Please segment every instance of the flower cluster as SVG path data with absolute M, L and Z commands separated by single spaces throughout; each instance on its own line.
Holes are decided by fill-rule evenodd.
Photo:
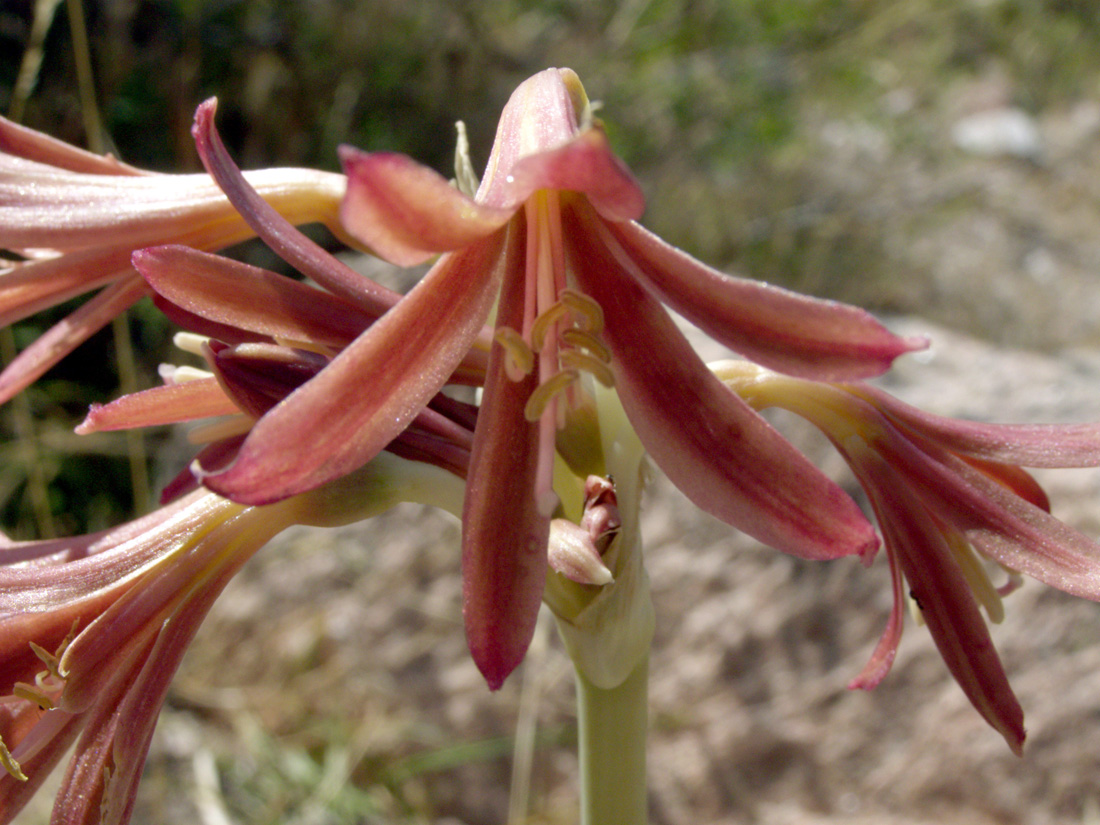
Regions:
M 1014 752 L 1021 753 L 1024 740 L 1023 713 L 1011 689 L 978 607 L 995 623 L 1003 617 L 1002 597 L 1017 587 L 1022 573 L 1077 596 L 1100 601 L 1100 546 L 1050 515 L 1048 497 L 1023 467 L 1087 467 L 1100 465 L 1100 425 L 1003 425 L 954 420 L 926 413 L 868 385 L 812 382 L 776 373 L 741 360 L 712 364 L 716 374 L 755 408 L 781 407 L 797 414 L 819 427 L 845 459 L 868 496 L 883 535 L 893 580 L 894 606 L 885 631 L 868 664 L 849 686 L 870 689 L 884 679 L 895 657 L 902 630 L 906 588 L 950 670 L 976 709 L 1006 740 Z M 997 588 L 990 579 L 984 562 L 991 562 L 1006 574 L 1006 582 Z
M 522 83 L 505 108 L 481 184 L 462 162 L 458 186 L 404 156 L 342 149 L 344 176 L 285 169 L 242 174 L 217 136 L 212 99 L 198 108 L 193 133 L 206 176 L 153 176 L 0 121 L 0 247 L 12 253 L 0 272 L 0 319 L 9 322 L 85 291 L 107 287 L 0 374 L 0 399 L 10 398 L 100 325 L 145 294 L 188 333 L 177 340 L 205 360 L 206 370 L 164 370 L 165 385 L 93 407 L 79 432 L 209 420 L 194 433 L 202 450 L 169 487 L 161 511 L 94 537 L 0 548 L 0 641 L 9 696 L 0 706 L 2 821 L 8 821 L 69 743 L 80 737 L 55 820 L 126 822 L 154 718 L 174 667 L 207 607 L 245 558 L 286 525 L 362 519 L 397 499 L 428 500 L 461 515 L 464 616 L 470 652 L 492 689 L 500 686 L 525 655 L 543 598 L 578 633 L 566 643 L 590 664 L 594 683 L 612 685 L 631 671 L 634 659 L 607 659 L 585 639 L 593 621 L 652 624 L 651 607 L 606 606 L 582 616 L 600 589 L 632 592 L 645 577 L 635 552 L 641 450 L 701 509 L 783 551 L 812 560 L 875 555 L 879 536 L 854 501 L 769 425 L 757 408 L 779 404 L 805 415 L 832 437 L 870 493 L 900 593 L 905 576 L 952 671 L 982 714 L 1019 750 L 1023 722 L 968 589 L 972 584 L 988 611 L 997 601 L 974 560 L 973 551 L 1080 595 L 1096 599 L 1094 546 L 1042 512 L 1040 490 L 1012 465 L 1047 436 L 1051 464 L 1100 462 L 1095 431 L 970 430 L 905 408 L 861 384 L 925 342 L 895 336 L 862 310 L 725 275 L 669 246 L 636 223 L 645 206 L 640 187 L 614 153 L 575 74 L 552 68 Z M 321 220 L 339 237 L 396 265 L 435 262 L 408 295 L 397 295 L 350 269 L 294 227 Z M 252 234 L 261 238 L 311 284 L 212 254 Z M 749 360 L 712 372 L 678 331 L 667 306 Z M 899 608 L 858 686 L 872 686 L 888 670 L 900 631 Z M 612 628 L 632 649 L 644 635 Z M 626 468 L 619 491 L 608 477 Z

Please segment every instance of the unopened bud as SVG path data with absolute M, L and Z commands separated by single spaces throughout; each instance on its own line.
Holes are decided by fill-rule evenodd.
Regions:
M 565 519 L 553 519 L 550 525 L 550 535 L 548 551 L 548 560 L 550 568 L 577 583 L 591 585 L 603 585 L 611 583 L 613 579 L 611 572 L 604 564 L 597 546 L 588 532 L 583 527 Z
M 598 552 L 602 556 L 622 526 L 613 479 L 590 474 L 586 480 L 584 510 L 580 525 L 590 536 Z

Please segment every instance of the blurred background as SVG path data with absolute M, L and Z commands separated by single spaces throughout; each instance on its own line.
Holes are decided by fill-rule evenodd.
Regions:
M 912 392 L 944 413 L 989 417 L 1097 417 L 1086 399 L 1070 405 L 1067 386 L 1096 385 L 1091 354 L 1100 344 L 1100 12 L 1093 0 L 692 0 L 429 2 L 308 0 L 103 0 L 82 5 L 100 125 L 89 135 L 68 3 L 0 2 L 0 111 L 78 145 L 106 146 L 129 163 L 163 171 L 198 170 L 189 130 L 195 105 L 217 94 L 221 133 L 243 167 L 302 165 L 335 170 L 337 145 L 403 151 L 449 175 L 457 120 L 467 122 L 475 165 L 485 163 L 500 109 L 520 80 L 549 65 L 574 67 L 648 197 L 647 227 L 719 268 L 865 306 L 899 323 L 912 316 L 956 348 L 929 358 Z M 297 536 L 257 561 L 223 602 L 172 700 L 150 769 L 144 821 L 226 822 L 504 821 L 518 685 L 489 699 L 463 659 L 454 570 L 454 525 L 414 512 L 393 515 L 398 541 L 372 527 L 366 543 L 387 553 L 364 554 L 363 533 Z M 687 504 L 655 495 L 654 552 L 663 641 L 703 657 L 668 650 L 654 688 L 659 746 L 654 821 L 1097 822 L 1095 796 L 1086 791 L 1096 754 L 1060 751 L 1043 764 L 1016 762 L 970 715 L 917 628 L 902 643 L 916 650 L 872 697 L 844 693 L 886 617 L 884 570 L 799 567 L 690 514 Z M 168 434 L 147 434 L 136 462 L 150 478 L 145 495 L 132 496 L 136 446 L 123 437 L 84 441 L 70 434 L 90 403 L 120 394 L 119 351 L 133 349 L 138 385 L 151 385 L 158 361 L 171 360 L 170 329 L 149 306 L 138 306 L 124 332 L 106 330 L 4 411 L 0 487 L 3 525 L 16 537 L 77 532 L 113 524 L 153 501 Z M 572 821 L 568 670 L 550 641 L 539 665 L 543 686 L 531 823 Z M 1071 629 L 1050 618 L 1047 654 L 1062 640 L 1082 664 L 1053 683 L 1036 674 L 1032 702 L 1089 674 L 1094 606 L 1075 605 Z M 1099 740 L 1075 730 L 1071 706 L 1097 722 L 1095 680 L 1081 683 L 1082 704 L 1049 709 L 1082 748 Z M 963 749 L 954 763 L 920 720 L 949 718 Z M 72 307 L 64 307 L 15 328 L 16 350 Z M 271 254 L 254 244 L 233 253 L 274 268 Z M 20 71 L 39 20 L 38 64 Z M 1021 663 L 1039 644 L 1019 625 Z M 407 699 L 443 717 L 405 715 Z M 337 642 L 373 638 L 356 656 Z M 1096 500 L 1091 480 L 1077 487 L 1081 501 Z M 936 380 L 985 394 L 948 393 Z

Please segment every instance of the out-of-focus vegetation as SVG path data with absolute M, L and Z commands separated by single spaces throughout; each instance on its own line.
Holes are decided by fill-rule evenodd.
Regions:
M 745 274 L 886 311 L 930 309 L 941 299 L 948 322 L 959 301 L 929 279 L 927 260 L 910 252 L 912 238 L 933 237 L 962 210 L 983 206 L 973 187 L 948 185 L 958 151 L 946 136 L 953 118 L 991 102 L 1037 114 L 1100 98 L 1100 12 L 1091 0 L 688 0 L 441 2 L 322 0 L 107 0 L 84 4 L 98 99 L 107 144 L 130 163 L 160 170 L 199 169 L 189 132 L 193 109 L 204 97 L 219 96 L 219 127 L 242 166 L 305 165 L 335 169 L 337 144 L 404 151 L 446 172 L 452 163 L 455 119 L 467 121 L 477 163 L 485 161 L 500 108 L 518 81 L 549 64 L 575 67 L 602 111 L 615 147 L 633 168 L 649 197 L 646 225 L 704 260 Z M 52 421 L 35 460 L 48 481 L 58 531 L 85 529 L 117 520 L 130 507 L 122 458 L 80 458 L 67 430 L 90 401 L 111 397 L 116 383 L 109 330 L 48 376 L 30 397 L 35 417 Z M 24 123 L 86 146 L 68 22 L 62 6 L 49 30 Z M 0 107 L 7 112 L 36 3 L 11 0 L 0 5 Z M 137 309 L 132 328 L 142 370 L 169 356 L 168 328 L 148 306 Z M 32 532 L 22 485 L 26 464 L 8 460 L 0 472 L 4 523 L 25 536 Z M 17 344 L 24 344 L 60 314 L 55 312 L 16 329 Z M 988 325 L 994 335 L 1004 324 L 993 318 Z

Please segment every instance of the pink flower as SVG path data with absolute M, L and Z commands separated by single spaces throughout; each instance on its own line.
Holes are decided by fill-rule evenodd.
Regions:
M 1003 615 L 1001 597 L 1017 587 L 1022 573 L 1076 596 L 1100 601 L 1100 546 L 1050 515 L 1048 500 L 1039 485 L 1021 467 L 1083 467 L 1100 465 L 1100 425 L 996 425 L 954 420 L 925 413 L 867 385 L 818 383 L 777 374 L 742 361 L 713 364 L 716 373 L 757 409 L 776 406 L 795 412 L 823 430 L 845 459 L 868 495 L 882 531 L 891 569 L 895 599 L 887 628 L 867 665 L 849 687 L 871 689 L 885 677 L 894 659 L 902 631 L 906 586 L 948 667 L 976 709 L 1019 755 L 1025 736 L 1022 711 L 1012 691 L 978 607 L 997 623 Z M 998 588 L 990 582 L 985 562 L 993 562 L 1007 573 L 1007 583 Z
M 814 559 L 873 551 L 878 539 L 854 503 L 704 367 L 661 305 L 666 303 L 717 339 L 760 362 L 797 375 L 841 381 L 875 374 L 923 342 L 896 338 L 861 310 L 722 275 L 665 244 L 634 223 L 645 205 L 640 189 L 611 149 L 574 73 L 550 69 L 521 84 L 504 110 L 484 181 L 473 198 L 402 155 L 342 152 L 348 181 L 336 234 L 348 233 L 394 263 L 409 264 L 443 253 L 418 286 L 402 299 L 348 269 L 292 228 L 295 208 L 269 204 L 230 160 L 213 126 L 214 101 L 199 107 L 194 131 L 201 159 L 235 211 L 193 179 L 122 177 L 110 160 L 81 155 L 74 171 L 44 168 L 42 209 L 13 206 L 12 237 L 0 242 L 19 251 L 48 244 L 59 257 L 101 248 L 111 263 L 99 269 L 109 281 L 135 246 L 173 243 L 135 253 L 132 260 L 171 317 L 215 339 L 207 358 L 220 384 L 186 389 L 168 388 L 123 407 L 93 412 L 83 429 L 173 415 L 190 398 L 215 411 L 229 403 L 249 417 L 233 442 L 223 441 L 200 456 L 199 472 L 206 487 L 242 504 L 269 504 L 343 477 L 398 441 L 452 381 L 485 385 L 469 466 L 463 537 L 465 612 L 471 651 L 492 687 L 498 686 L 525 654 L 546 578 L 549 524 L 557 504 L 551 477 L 555 448 L 568 458 L 590 379 L 614 385 L 645 447 L 671 479 L 701 508 L 787 552 Z M 214 248 L 224 240 L 195 217 L 212 211 L 239 233 L 254 232 L 326 293 L 188 248 Z M 329 204 L 327 178 L 291 187 L 290 206 Z M 68 203 L 80 220 L 46 225 Z M 113 209 L 131 192 L 143 194 L 133 209 Z M 38 162 L 12 158 L 13 169 L 38 169 Z M 51 145 L 39 152 L 57 163 L 62 151 Z M 494 330 L 484 327 L 495 304 Z
M 656 462 L 697 505 L 781 549 L 815 559 L 871 551 L 878 539 L 853 502 L 706 369 L 660 305 L 665 302 L 722 341 L 767 364 L 801 375 L 840 379 L 878 374 L 898 355 L 923 344 L 897 338 L 860 310 L 725 276 L 661 242 L 632 221 L 644 208 L 640 188 L 612 152 L 574 73 L 550 69 L 521 84 L 504 111 L 485 180 L 472 199 L 433 172 L 402 156 L 342 151 L 349 184 L 341 212 L 344 228 L 376 253 L 403 265 L 444 253 L 420 283 L 348 344 L 319 372 L 256 420 L 228 465 L 204 475 L 205 486 L 239 502 L 259 504 L 278 500 L 351 472 L 392 442 L 469 359 L 491 349 L 470 467 L 463 531 L 465 611 L 470 650 L 493 688 L 521 661 L 530 638 L 546 575 L 546 546 L 556 498 L 550 486 L 558 429 L 584 397 L 581 374 L 615 385 L 633 425 Z M 212 101 L 198 110 L 194 132 L 205 166 L 250 225 L 285 259 L 333 292 L 332 264 L 258 198 L 227 156 L 214 129 Z M 173 268 L 155 260 L 184 254 L 159 252 L 139 255 L 138 266 L 163 296 Z M 201 288 L 204 317 L 220 322 L 216 289 Z M 171 301 L 189 311 L 190 285 L 177 278 L 179 296 Z M 498 303 L 492 340 L 483 331 L 493 305 Z
M 263 507 L 242 506 L 205 491 L 196 492 L 134 522 L 81 538 L 0 544 L 0 695 L 0 733 L 0 821 L 9 823 L 75 741 L 76 746 L 54 806 L 53 825 L 120 824 L 128 822 L 153 729 L 170 681 L 190 641 L 210 607 L 230 579 L 263 544 L 290 525 L 335 526 L 370 517 L 401 501 L 418 501 L 457 510 L 461 501 L 461 480 L 424 463 L 387 457 L 325 487 Z
M 45 542 L 9 544 L 1 550 L 0 587 L 4 608 L 0 621 L 0 690 L 10 693 L 0 701 L 0 729 L 8 773 L 0 777 L 0 821 L 9 822 L 76 740 L 77 744 L 55 806 L 53 823 L 100 822 L 127 822 L 157 715 L 173 673 L 209 606 L 238 567 L 269 538 L 301 516 L 296 502 L 263 510 L 234 504 L 204 491 L 137 521 L 93 536 Z
M 220 249 L 250 238 L 252 231 L 207 175 L 162 175 L 145 172 L 111 158 L 94 155 L 0 118 L 0 249 L 16 257 L 0 258 L 0 324 L 8 324 L 92 290 L 103 290 L 25 349 L 0 375 L 0 402 L 10 399 L 114 317 L 148 293 L 148 288 L 129 261 L 132 251 L 154 244 L 181 243 L 200 249 Z M 337 210 L 344 188 L 343 176 L 303 169 L 272 169 L 248 174 L 253 186 L 282 214 L 295 223 L 322 222 L 339 233 Z

